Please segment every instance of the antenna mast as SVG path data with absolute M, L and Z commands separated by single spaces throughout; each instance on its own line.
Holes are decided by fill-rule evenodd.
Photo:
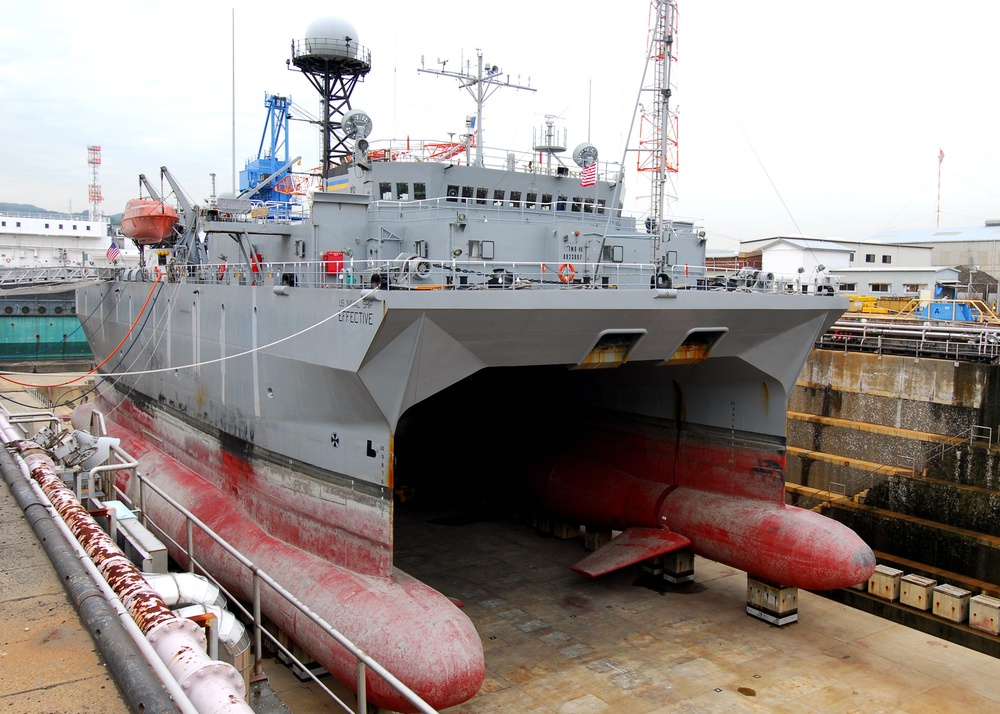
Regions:
M 944 157 L 943 149 L 939 149 L 939 159 L 937 189 L 937 199 L 936 222 L 936 227 L 940 227 L 940 211 L 941 189 L 941 169 Z
M 102 218 L 102 200 L 103 202 L 102 189 L 99 180 L 99 168 L 101 164 L 101 147 L 97 145 L 90 145 L 88 148 L 88 163 L 91 169 L 91 184 L 89 185 L 90 221 L 100 221 Z
M 657 256 L 666 231 L 667 204 L 676 200 L 676 191 L 672 183 L 672 175 L 678 172 L 678 148 L 677 115 L 671 112 L 669 101 L 672 95 L 671 68 L 676 59 L 673 46 L 677 27 L 677 8 L 674 0 L 652 0 L 650 11 L 650 56 L 646 59 L 653 64 L 653 83 L 641 90 L 652 95 L 651 109 L 644 109 L 640 119 L 640 128 L 637 170 L 651 174 L 651 207 L 646 229 L 654 235 L 653 255 Z
M 474 129 L 476 136 L 476 152 L 475 165 L 484 166 L 483 152 L 483 104 L 499 87 L 509 87 L 531 91 L 537 91 L 527 85 L 514 84 L 510 80 L 510 75 L 506 75 L 506 79 L 501 78 L 502 70 L 495 65 L 484 64 L 482 51 L 477 48 L 478 68 L 477 74 L 473 75 L 468 64 L 464 71 L 450 71 L 445 69 L 448 60 L 437 60 L 441 66 L 440 70 L 421 68 L 417 71 L 455 78 L 459 80 L 461 87 L 466 89 L 476 102 L 477 107 L 476 122 Z M 530 86 L 530 76 L 528 80 Z

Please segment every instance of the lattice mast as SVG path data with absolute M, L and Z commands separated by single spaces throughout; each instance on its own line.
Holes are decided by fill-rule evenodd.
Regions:
M 103 201 L 102 190 L 99 179 L 99 170 L 101 163 L 101 147 L 97 145 L 90 145 L 88 148 L 88 162 L 91 172 L 91 183 L 88 190 L 90 209 L 90 221 L 100 221 L 102 218 L 102 203 Z
M 669 108 L 672 95 L 671 68 L 676 59 L 674 44 L 677 30 L 677 8 L 674 0 L 654 0 L 650 6 L 649 55 L 646 61 L 652 63 L 652 82 L 641 91 L 651 100 L 643 103 L 643 111 L 640 118 L 639 146 L 637 168 L 640 173 L 648 173 L 651 179 L 651 201 L 650 214 L 646 222 L 647 228 L 654 236 L 653 254 L 658 257 L 660 247 L 669 228 L 667 224 L 677 197 L 673 177 L 678 172 L 678 132 L 677 115 Z
M 351 111 L 351 96 L 356 84 L 371 70 L 371 55 L 368 49 L 359 44 L 357 33 L 351 24 L 341 18 L 322 18 L 311 23 L 306 32 L 306 39 L 292 41 L 292 57 L 288 64 L 302 73 L 320 94 L 321 107 L 320 130 L 322 140 L 321 167 L 324 184 L 335 166 L 354 158 L 354 151 L 348 143 L 349 139 L 364 139 L 364 135 L 358 133 L 355 127 L 345 125 L 344 118 L 357 113 Z M 367 122 L 370 130 L 370 120 L 364 115 L 363 120 Z

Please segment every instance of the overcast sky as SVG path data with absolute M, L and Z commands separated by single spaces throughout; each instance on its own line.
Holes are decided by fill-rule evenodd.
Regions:
M 679 114 L 680 166 L 674 215 L 698 220 L 708 231 L 710 248 L 729 249 L 744 240 L 780 235 L 857 239 L 888 227 L 934 227 L 936 219 L 938 156 L 943 148 L 940 225 L 969 226 L 1000 216 L 1000 142 L 997 138 L 1000 3 L 968 0 L 844 0 L 832 3 L 781 0 L 681 0 L 673 77 Z M 3 143 L 0 201 L 31 203 L 54 211 L 87 208 L 87 144 L 101 144 L 104 212 L 117 214 L 138 191 L 137 174 L 155 177 L 166 164 L 197 202 L 210 195 L 210 172 L 217 173 L 220 192 L 231 188 L 233 131 L 233 5 L 214 1 L 4 2 L 0 41 L 0 133 Z M 449 131 L 459 133 L 474 104 L 453 80 L 417 73 L 420 62 L 448 58 L 450 70 L 482 48 L 487 61 L 539 91 L 502 90 L 485 105 L 486 145 L 525 151 L 549 114 L 567 131 L 570 148 L 589 137 L 603 160 L 621 161 L 644 66 L 650 3 L 639 0 L 611 3 L 477 2 L 258 2 L 240 2 L 235 11 L 236 170 L 258 150 L 265 119 L 264 92 L 284 94 L 309 111 L 317 109 L 316 93 L 302 76 L 286 69 L 292 39 L 302 39 L 311 20 L 337 13 L 352 23 L 372 56 L 372 72 L 354 93 L 352 105 L 368 112 L 375 125 L 370 139 L 446 139 Z M 290 151 L 315 166 L 318 151 L 315 129 L 293 122 Z M 629 207 L 649 185 L 630 180 Z

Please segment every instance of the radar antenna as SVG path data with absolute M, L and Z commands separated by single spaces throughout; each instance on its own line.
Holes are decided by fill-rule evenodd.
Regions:
M 507 87 L 535 92 L 536 90 L 527 85 L 511 82 L 509 74 L 502 78 L 502 70 L 495 65 L 484 64 L 482 51 L 477 48 L 478 72 L 473 76 L 468 62 L 464 71 L 452 71 L 444 69 L 448 61 L 438 59 L 437 63 L 441 65 L 441 69 L 427 69 L 423 65 L 417 71 L 459 79 L 460 87 L 466 89 L 476 102 L 477 110 L 474 130 L 477 134 L 475 162 L 477 166 L 483 166 L 483 104 L 498 88 Z
M 303 74 L 321 95 L 324 116 L 319 120 L 323 143 L 321 160 L 324 185 L 331 174 L 333 166 L 345 161 L 354 154 L 347 141 L 356 137 L 346 131 L 341 122 L 351 109 L 351 95 L 356 85 L 371 69 L 371 55 L 368 49 L 359 44 L 356 31 L 348 22 L 335 18 L 323 18 L 310 24 L 305 39 L 292 41 L 292 56 L 287 64 Z

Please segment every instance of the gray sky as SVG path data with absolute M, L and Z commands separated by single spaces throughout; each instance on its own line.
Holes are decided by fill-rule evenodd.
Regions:
M 842 0 L 834 4 L 787 0 L 681 0 L 673 77 L 679 114 L 680 166 L 674 215 L 698 220 L 708 230 L 710 248 L 735 248 L 739 240 L 784 235 L 856 239 L 887 227 L 932 227 L 936 222 L 938 153 L 942 148 L 941 226 L 977 225 L 1000 214 L 1000 142 L 996 139 L 999 3 L 968 0 Z M 0 130 L 4 139 L 0 199 L 56 210 L 85 210 L 90 179 L 86 147 L 102 145 L 104 213 L 118 213 L 138 191 L 137 175 L 158 176 L 158 166 L 167 165 L 197 202 L 210 195 L 210 171 L 218 175 L 219 191 L 230 189 L 232 169 L 232 4 L 165 0 L 160 2 L 4 1 L 0 33 Z M 374 121 L 373 144 L 380 139 L 446 139 L 448 132 L 460 132 L 473 104 L 453 80 L 416 73 L 422 54 L 430 67 L 437 58 L 450 59 L 449 70 L 481 48 L 487 61 L 538 90 L 534 93 L 503 90 L 486 103 L 486 145 L 528 150 L 547 113 L 568 129 L 570 148 L 590 137 L 604 160 L 621 160 L 643 69 L 650 4 L 641 0 L 600 4 L 513 1 L 498 3 L 298 0 L 287 5 L 254 1 L 238 3 L 235 13 L 237 171 L 257 151 L 265 121 L 264 92 L 291 95 L 295 103 L 315 112 L 317 95 L 303 77 L 286 69 L 291 40 L 303 38 L 309 22 L 332 12 L 349 20 L 372 53 L 373 72 L 355 90 L 352 105 L 367 111 Z M 315 166 L 318 144 L 313 128 L 293 122 L 290 151 Z M 629 206 L 649 185 L 629 179 Z

